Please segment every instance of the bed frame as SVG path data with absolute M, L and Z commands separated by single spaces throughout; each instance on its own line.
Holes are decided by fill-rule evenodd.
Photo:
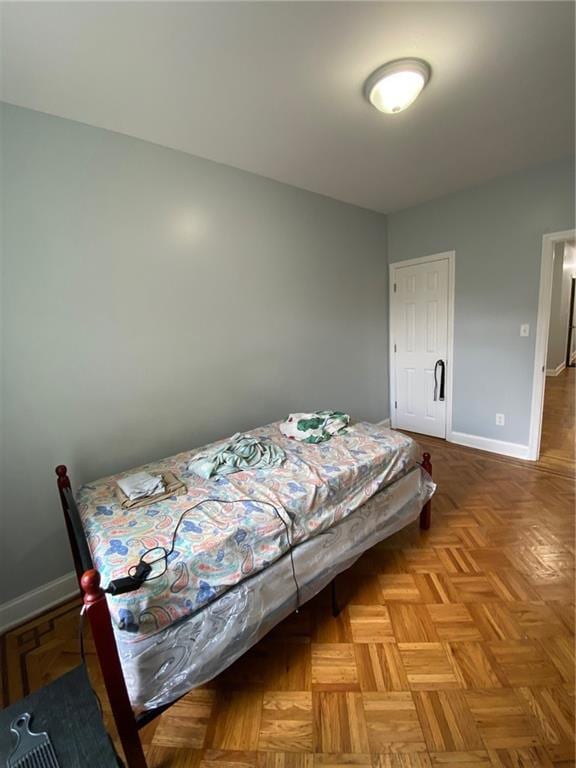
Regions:
M 88 618 L 97 655 L 113 716 L 125 756 L 127 768 L 147 768 L 147 763 L 138 733 L 140 729 L 167 709 L 174 702 L 136 716 L 131 705 L 114 636 L 113 628 L 105 593 L 102 587 L 100 574 L 94 567 L 77 506 L 73 495 L 66 465 L 59 465 L 56 469 L 57 483 L 75 568 L 83 598 L 83 612 Z M 420 529 L 428 530 L 431 523 L 431 501 L 427 501 L 420 514 Z M 340 611 L 336 591 L 336 579 L 331 582 L 333 616 L 337 616 Z M 421 467 L 432 476 L 431 453 L 424 452 Z

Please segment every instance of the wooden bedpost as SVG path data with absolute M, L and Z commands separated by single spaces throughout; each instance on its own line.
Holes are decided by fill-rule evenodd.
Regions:
M 420 514 L 420 528 L 427 531 L 430 527 L 431 521 L 431 499 L 424 506 Z M 431 477 L 432 475 L 432 469 L 431 456 L 429 452 L 423 452 L 422 467 Z
M 96 570 L 88 570 L 81 576 L 81 586 L 84 593 L 84 609 L 90 623 L 92 634 L 111 708 L 126 760 L 127 768 L 148 768 L 138 733 L 137 723 L 131 705 L 125 683 L 120 660 L 113 632 L 112 623 L 104 591 L 100 585 L 100 573 Z
M 71 490 L 71 485 L 70 480 L 67 473 L 67 467 L 64 465 L 58 465 L 55 469 L 57 477 L 57 482 L 58 488 L 60 495 L 61 502 L 64 509 L 69 509 L 64 495 L 64 490 Z

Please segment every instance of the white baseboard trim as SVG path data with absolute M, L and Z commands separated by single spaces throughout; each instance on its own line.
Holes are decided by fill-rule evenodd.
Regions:
M 563 362 L 554 369 L 547 369 L 546 372 L 546 376 L 557 376 L 564 370 L 566 366 L 565 362 Z
M 525 445 L 507 442 L 453 431 L 447 435 L 446 439 L 449 442 L 485 451 L 523 459 L 529 459 L 529 446 Z
M 378 424 L 379 425 L 387 428 L 391 428 L 391 423 L 390 418 L 386 418 L 388 419 L 381 420 Z
M 67 574 L 1 605 L 0 606 L 0 634 L 32 618 L 50 608 L 80 593 L 75 572 L 71 572 Z

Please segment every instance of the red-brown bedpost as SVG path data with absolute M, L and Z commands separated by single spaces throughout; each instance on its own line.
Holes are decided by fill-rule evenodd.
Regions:
M 420 514 L 420 528 L 427 531 L 430 527 L 431 521 L 431 499 L 424 506 Z M 432 466 L 430 453 L 424 451 L 423 455 L 422 464 L 423 469 L 432 477 Z
M 65 490 L 71 490 L 71 485 L 70 480 L 67 473 L 67 467 L 64 465 L 58 465 L 55 469 L 57 477 L 57 483 L 61 501 L 63 508 L 67 510 L 68 506 L 63 492 Z
M 81 586 L 84 593 L 84 607 L 90 623 L 93 638 L 110 704 L 126 760 L 127 768 L 148 768 L 139 736 L 137 724 L 130 702 L 116 645 L 109 611 L 104 591 L 100 585 L 100 573 L 95 570 L 88 570 L 82 575 Z

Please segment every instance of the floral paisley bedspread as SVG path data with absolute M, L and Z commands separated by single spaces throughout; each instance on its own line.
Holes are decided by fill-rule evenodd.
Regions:
M 114 476 L 84 485 L 77 495 L 78 506 L 95 566 L 101 573 L 103 586 L 113 579 L 127 575 L 128 568 L 137 563 L 144 550 L 159 546 L 170 549 L 174 530 L 182 514 L 199 501 L 212 498 L 223 500 L 206 502 L 184 515 L 165 574 L 147 582 L 138 591 L 108 598 L 111 613 L 118 627 L 133 633 L 136 640 L 191 614 L 240 581 L 260 571 L 290 550 L 286 526 L 270 506 L 257 503 L 262 500 L 275 505 L 287 523 L 293 545 L 302 542 L 346 517 L 384 486 L 407 472 L 418 459 L 416 444 L 408 437 L 380 426 L 362 422 L 349 427 L 347 432 L 318 445 L 296 442 L 282 435 L 276 423 L 246 433 L 254 436 L 271 438 L 286 451 L 287 458 L 280 467 L 238 472 L 231 475 L 204 480 L 186 469 L 190 460 L 202 447 Z M 118 479 L 141 469 L 153 473 L 171 470 L 187 484 L 187 493 L 146 507 L 123 510 L 116 497 L 115 486 Z M 151 577 L 161 572 L 165 566 L 161 562 L 154 566 Z

